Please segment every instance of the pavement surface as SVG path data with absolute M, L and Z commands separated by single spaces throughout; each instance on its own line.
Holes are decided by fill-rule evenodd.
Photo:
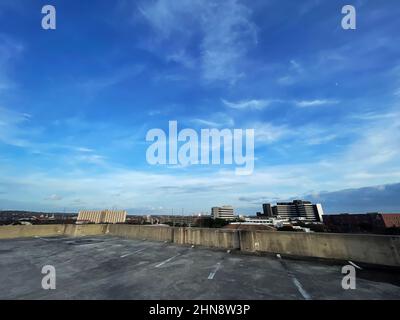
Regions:
M 269 256 L 260 256 L 196 247 L 181 246 L 168 243 L 135 240 L 106 236 L 76 238 L 62 237 L 12 239 L 0 241 L 0 299 L 170 299 L 223 299 L 234 300 L 238 299 L 251 300 L 296 299 L 302 300 L 313 299 L 400 299 L 400 274 L 396 271 L 356 269 L 356 290 L 343 290 L 342 281 L 344 276 L 341 272 L 344 264 L 333 262 L 290 259 L 273 255 Z M 56 271 L 56 290 L 44 290 L 41 285 L 43 277 L 42 268 L 46 265 L 53 265 Z

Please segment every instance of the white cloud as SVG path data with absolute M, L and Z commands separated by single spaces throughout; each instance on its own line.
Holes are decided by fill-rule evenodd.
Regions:
M 195 59 L 185 52 L 185 50 L 181 49 L 180 51 L 167 55 L 166 59 L 168 62 L 172 62 L 179 63 L 186 67 L 190 69 L 195 67 L 196 63 Z
M 151 3 L 145 2 L 138 8 L 142 15 L 155 31 L 159 42 L 168 43 L 170 52 L 166 55 L 168 60 L 182 63 L 183 66 L 192 68 L 197 64 L 202 77 L 206 82 L 225 81 L 233 84 L 239 79 L 246 75 L 242 63 L 250 48 L 256 45 L 257 41 L 256 27 L 251 20 L 251 11 L 244 5 L 235 0 L 213 2 L 198 0 L 182 0 L 178 2 L 173 0 L 158 0 Z M 196 46 L 192 46 L 194 41 L 198 42 Z M 192 52 L 188 53 L 190 48 Z
M 367 113 L 357 114 L 353 115 L 352 118 L 359 120 L 369 121 L 374 120 L 378 120 L 391 119 L 389 118 L 395 119 L 396 117 L 400 117 L 400 113 L 398 112 L 388 112 L 384 113 L 380 112 L 365 112 Z
M 287 72 L 288 74 L 279 77 L 277 81 L 279 85 L 289 86 L 299 81 L 301 76 L 304 74 L 304 69 L 301 64 L 297 61 L 293 59 L 289 61 L 289 66 Z
M 86 155 L 79 155 L 74 158 L 76 160 L 80 162 L 83 162 L 91 164 L 100 165 L 106 165 L 106 157 L 96 154 L 88 154 Z
M 53 194 L 51 195 L 44 200 L 59 201 L 63 199 L 61 196 L 60 196 L 56 194 Z
M 340 102 L 336 100 L 321 100 L 317 99 L 315 100 L 309 100 L 297 101 L 295 102 L 296 106 L 301 107 L 311 107 L 327 105 L 336 104 Z
M 134 65 L 132 66 L 126 66 L 117 70 L 114 70 L 113 72 L 103 76 L 89 78 L 82 81 L 78 83 L 78 86 L 84 90 L 87 95 L 91 96 L 95 95 L 105 89 L 116 85 L 120 83 L 138 75 L 144 70 L 144 67 L 140 65 Z
M 207 119 L 197 118 L 196 118 L 189 121 L 193 123 L 201 126 L 205 126 L 211 128 L 220 128 L 224 127 L 228 128 L 234 126 L 235 123 L 233 119 L 226 114 L 224 113 L 215 113 L 210 115 Z
M 85 153 L 89 153 L 94 152 L 94 150 L 89 148 L 83 147 L 79 147 L 75 148 L 76 150 L 77 151 Z
M 21 147 L 25 147 L 29 145 L 29 141 L 27 140 L 28 132 L 23 126 L 30 120 L 30 115 L 25 113 L 21 113 L 4 108 L 0 107 L 0 142 L 7 144 L 16 146 Z
M 325 144 L 334 140 L 338 138 L 338 135 L 336 134 L 326 134 L 321 133 L 320 135 L 316 135 L 306 138 L 305 142 L 310 145 L 316 145 Z
M 228 107 L 233 109 L 237 109 L 241 110 L 248 109 L 261 110 L 269 106 L 275 100 L 259 100 L 255 99 L 249 100 L 243 100 L 236 102 L 230 102 L 226 100 L 222 99 L 223 104 Z
M 290 63 L 290 69 L 296 72 L 297 73 L 303 73 L 303 71 L 304 71 L 302 66 L 295 60 L 291 60 Z
M 279 140 L 292 134 L 292 132 L 287 126 L 281 125 L 281 126 L 270 124 L 272 123 L 265 123 L 257 122 L 247 126 L 250 128 L 253 128 L 255 132 L 255 136 L 256 146 L 263 144 L 267 144 L 275 142 Z
M 9 72 L 9 68 L 12 63 L 21 55 L 24 50 L 24 46 L 19 42 L 12 38 L 4 34 L 0 34 L 0 90 L 4 90 L 9 89 L 16 86 L 10 77 Z
M 291 85 L 295 83 L 296 81 L 295 77 L 288 75 L 286 75 L 281 77 L 277 80 L 278 84 L 283 85 Z

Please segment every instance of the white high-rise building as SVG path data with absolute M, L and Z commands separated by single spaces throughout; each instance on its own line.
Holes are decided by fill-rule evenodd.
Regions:
M 219 219 L 232 220 L 236 219 L 236 217 L 234 214 L 234 210 L 232 206 L 223 206 L 221 207 L 213 207 L 211 211 L 212 218 L 214 219 L 219 218 Z
M 311 221 L 322 222 L 323 210 L 321 204 L 313 204 L 309 201 L 298 200 L 294 200 L 291 202 L 279 202 L 274 206 L 272 206 L 272 212 L 274 217 L 279 217 L 284 219 L 301 220 L 307 220 Z

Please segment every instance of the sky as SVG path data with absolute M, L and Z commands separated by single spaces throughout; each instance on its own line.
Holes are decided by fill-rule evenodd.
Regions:
M 182 0 L 50 1 L 0 0 L 0 209 L 76 211 L 82 209 L 125 208 L 132 214 L 157 214 L 210 212 L 212 206 L 233 205 L 237 214 L 253 214 L 261 209 L 262 203 L 299 198 L 322 203 L 326 213 L 379 211 L 400 213 L 400 32 L 400 6 L 397 0 L 374 1 L 290 0 Z M 241 176 L 235 174 L 235 165 L 150 165 L 146 159 L 146 151 L 152 143 L 145 140 L 148 130 L 160 128 L 168 132 L 168 121 L 177 121 L 179 130 L 190 128 L 199 132 L 202 128 L 231 129 L 255 129 L 254 171 L 251 175 Z M 357 30 L 343 30 L 341 7 L 350 3 L 356 8 Z M 43 30 L 41 7 L 51 3 L 56 9 L 56 30 Z

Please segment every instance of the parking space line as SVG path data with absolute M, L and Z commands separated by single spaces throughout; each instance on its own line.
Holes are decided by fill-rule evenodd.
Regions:
M 215 271 L 210 272 L 209 276 L 208 277 L 209 280 L 212 280 L 217 272 L 221 267 L 221 262 L 218 262 L 215 267 L 214 270 Z
M 34 238 L 42 240 L 48 242 L 63 241 L 61 240 L 72 239 L 70 238 L 65 238 L 51 237 L 47 238 L 36 236 Z
M 282 258 L 280 254 L 277 254 L 277 257 L 281 263 L 281 264 L 284 268 L 299 292 L 305 300 L 312 300 L 311 296 L 309 295 L 300 282 L 292 272 L 290 271 L 285 262 Z
M 34 237 L 37 239 L 39 239 L 44 241 L 49 242 L 50 240 L 36 236 Z
M 177 254 L 172 257 L 171 257 L 164 261 L 156 265 L 155 268 L 158 268 L 174 259 L 175 258 L 180 255 L 179 253 Z
M 298 279 L 292 274 L 290 272 L 290 275 L 292 279 L 293 283 L 294 283 L 298 290 L 305 300 L 311 300 L 311 298 L 310 296 L 302 286 Z
M 357 265 L 353 262 L 349 260 L 348 262 L 353 266 L 358 269 L 361 270 L 363 269 L 361 267 Z
M 122 255 L 119 257 L 123 258 L 134 254 L 137 253 L 141 252 L 145 250 L 145 248 L 143 248 L 138 250 L 137 250 L 133 252 Z

